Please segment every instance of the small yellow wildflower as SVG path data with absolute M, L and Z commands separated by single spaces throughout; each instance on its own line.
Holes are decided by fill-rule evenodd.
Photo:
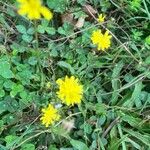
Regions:
M 81 101 L 83 94 L 83 86 L 78 83 L 78 79 L 74 79 L 76 78 L 73 76 L 70 77 L 70 79 L 67 75 L 64 80 L 64 82 L 62 79 L 58 79 L 56 83 L 59 85 L 59 91 L 57 92 L 58 96 L 62 101 L 64 103 L 69 106 L 70 105 L 78 104 L 82 102 Z
M 42 109 L 42 113 L 43 113 L 41 118 L 39 119 L 43 122 L 41 123 L 47 127 L 50 125 L 52 125 L 54 122 L 59 120 L 60 119 L 60 115 L 58 113 L 57 109 L 54 108 L 53 105 L 49 104 L 47 108 Z
M 91 38 L 93 44 L 97 45 L 98 46 L 98 50 L 104 50 L 109 48 L 111 43 L 111 39 L 112 37 L 113 36 L 109 35 L 109 31 L 107 30 L 103 35 L 101 31 L 102 30 L 95 30 L 97 31 L 93 31 Z
M 45 19 L 50 20 L 51 20 L 53 16 L 52 12 L 47 8 L 44 6 L 42 6 L 41 0 L 17 0 L 18 3 L 19 1 L 20 6 L 19 4 L 19 8 L 18 13 L 21 15 L 27 15 L 28 18 L 32 20 L 35 19 L 39 19 L 41 18 L 41 14 Z
M 98 17 L 97 21 L 100 23 L 103 23 L 104 21 L 106 16 L 102 14 L 101 13 Z

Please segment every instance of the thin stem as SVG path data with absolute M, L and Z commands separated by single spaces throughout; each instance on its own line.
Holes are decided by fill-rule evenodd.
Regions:
M 37 25 L 37 21 L 35 19 L 34 24 L 35 35 L 36 45 L 37 50 L 39 46 L 38 38 Z

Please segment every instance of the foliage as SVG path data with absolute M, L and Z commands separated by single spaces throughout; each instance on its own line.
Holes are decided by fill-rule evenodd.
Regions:
M 38 20 L 31 20 L 27 18 L 29 16 L 21 16 L 16 12 L 19 6 L 16 0 L 0 0 L 0 101 L 0 150 L 64 150 L 126 150 L 130 149 L 145 150 L 149 150 L 150 146 L 150 117 L 149 113 L 150 105 L 150 12 L 149 8 L 150 2 L 147 0 L 89 0 L 74 0 L 70 1 L 66 0 L 43 0 L 42 7 L 48 9 L 53 13 L 53 17 L 50 21 L 43 18 Z M 74 82 L 79 81 L 83 88 L 81 103 L 72 106 L 68 106 L 62 103 L 57 93 L 59 87 L 56 81 L 60 79 L 64 80 L 65 76 L 71 77 L 75 77 Z M 104 50 L 98 49 L 91 40 L 92 32 L 101 30 L 101 36 L 108 30 L 111 37 L 108 48 Z M 41 116 L 41 110 L 50 105 L 56 108 L 60 116 L 59 120 L 53 116 L 52 122 L 56 119 L 56 122 L 46 128 L 40 120 Z M 78 86 L 71 86 L 69 82 L 65 92 L 71 97 L 68 91 L 72 89 L 75 91 Z M 46 122 L 48 117 L 53 112 L 46 109 Z M 96 43 L 99 44 L 99 38 L 96 36 Z M 103 14 L 102 18 L 98 21 L 100 14 Z M 62 92 L 62 97 L 65 97 Z

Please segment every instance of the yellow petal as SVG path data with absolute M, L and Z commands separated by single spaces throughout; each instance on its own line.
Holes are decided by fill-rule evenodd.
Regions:
M 40 12 L 41 10 L 41 13 L 45 19 L 50 20 L 52 19 L 53 15 L 51 11 L 47 8 L 45 7 L 41 7 Z

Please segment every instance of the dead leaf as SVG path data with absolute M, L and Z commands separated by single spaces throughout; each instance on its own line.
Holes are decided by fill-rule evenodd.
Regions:
M 73 14 L 71 13 L 67 13 L 62 15 L 61 16 L 62 23 L 66 22 L 70 23 L 74 25 L 75 23 L 73 16 Z
M 84 24 L 85 20 L 85 18 L 84 17 L 80 17 L 75 25 L 75 27 L 80 28 L 82 28 Z
M 75 129 L 74 123 L 74 119 L 73 119 L 69 121 L 64 120 L 62 123 L 63 128 L 68 132 L 70 132 L 74 127 Z
M 91 12 L 93 14 L 97 14 L 98 13 L 91 5 L 87 4 L 86 3 L 83 7 L 83 9 L 87 14 L 92 15 L 88 12 Z

